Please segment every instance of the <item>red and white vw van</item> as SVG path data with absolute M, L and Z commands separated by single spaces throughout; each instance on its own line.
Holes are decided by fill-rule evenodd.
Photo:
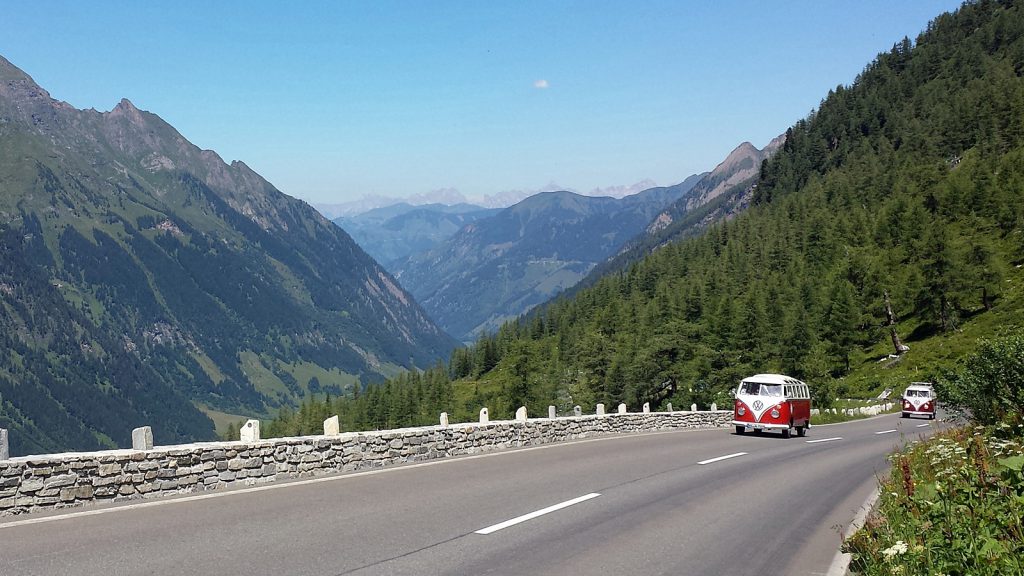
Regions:
M 901 399 L 902 409 L 902 417 L 907 418 L 911 416 L 926 416 L 930 419 L 934 419 L 936 406 L 937 396 L 931 384 L 922 382 L 913 382 L 905 390 Z
M 799 436 L 804 436 L 810 425 L 811 400 L 809 387 L 804 383 L 794 378 L 777 374 L 759 374 L 742 380 L 736 390 L 735 394 L 733 423 L 737 434 L 743 434 L 748 430 L 759 432 L 763 430 L 780 430 L 784 438 L 789 438 L 794 428 Z

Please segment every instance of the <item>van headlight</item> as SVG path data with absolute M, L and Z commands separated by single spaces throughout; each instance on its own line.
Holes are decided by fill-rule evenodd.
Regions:
M 741 406 L 737 408 L 737 414 L 741 416 L 745 415 L 746 411 L 747 410 L 743 407 Z
M 770 413 L 772 418 L 777 418 L 780 416 L 780 412 L 777 408 L 773 408 Z

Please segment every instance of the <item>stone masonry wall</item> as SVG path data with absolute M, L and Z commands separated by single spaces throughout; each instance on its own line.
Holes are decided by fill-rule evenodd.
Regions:
M 161 447 L 150 450 L 120 450 L 21 457 L 0 462 L 0 516 L 36 512 L 93 503 L 155 497 L 261 483 L 283 479 L 373 468 L 394 464 L 485 452 L 504 448 L 532 446 L 605 434 L 729 426 L 732 411 L 635 413 L 462 424 L 370 432 L 345 433 L 334 436 L 312 436 L 261 440 L 253 443 L 221 442 Z

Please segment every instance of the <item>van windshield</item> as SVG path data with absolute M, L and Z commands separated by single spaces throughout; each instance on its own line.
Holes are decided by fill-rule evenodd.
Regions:
M 782 385 L 764 384 L 764 383 L 744 381 L 741 385 L 739 390 L 739 394 L 768 396 L 779 397 L 783 396 L 783 389 Z

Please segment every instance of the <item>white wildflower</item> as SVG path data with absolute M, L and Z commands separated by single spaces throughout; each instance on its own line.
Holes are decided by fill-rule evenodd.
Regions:
M 882 554 L 888 558 L 891 558 L 897 555 L 903 554 L 907 552 L 908 548 L 907 544 L 901 540 L 898 540 L 893 546 L 882 551 Z

